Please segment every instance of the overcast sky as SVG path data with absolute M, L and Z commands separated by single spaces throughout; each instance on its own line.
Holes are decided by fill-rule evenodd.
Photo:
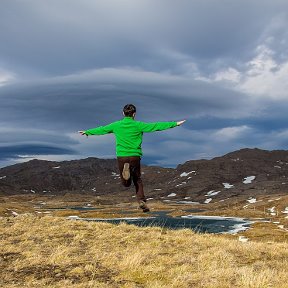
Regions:
M 126 103 L 133 103 L 138 107 L 137 119 L 146 122 L 187 120 L 185 125 L 165 131 L 145 134 L 143 144 L 143 163 L 171 167 L 189 160 L 215 157 L 241 148 L 252 147 L 271 150 L 288 148 L 288 0 L 282 0 L 112 0 L 1 0 L 0 21 L 0 167 L 30 160 L 34 158 L 60 161 L 90 157 L 115 158 L 114 135 L 85 137 L 78 135 L 77 131 L 104 125 L 122 118 L 121 110 Z

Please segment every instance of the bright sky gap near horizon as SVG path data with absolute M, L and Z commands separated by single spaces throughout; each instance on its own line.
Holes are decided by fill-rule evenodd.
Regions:
M 137 119 L 145 122 L 188 120 L 185 125 L 165 131 L 145 134 L 143 140 L 143 163 L 171 167 L 192 159 L 211 158 L 245 147 L 256 147 L 269 150 L 287 149 L 288 139 L 288 0 L 211 0 L 201 1 L 181 0 L 82 0 L 1 0 L 0 19 L 0 133 L 0 167 L 30 160 L 34 158 L 59 161 L 90 157 L 115 158 L 114 135 L 85 137 L 78 135 L 77 131 L 104 125 L 122 118 L 121 110 L 126 103 L 134 103 L 138 108 Z

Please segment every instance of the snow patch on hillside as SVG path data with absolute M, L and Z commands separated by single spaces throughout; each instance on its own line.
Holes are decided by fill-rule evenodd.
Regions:
M 274 206 L 273 207 L 266 209 L 270 212 L 271 216 L 276 216 L 276 207 Z
M 230 189 L 234 187 L 234 185 L 227 183 L 222 183 L 225 189 Z
M 194 171 L 187 172 L 189 173 L 185 172 L 181 173 L 180 176 L 181 177 L 186 177 L 190 174 L 192 173 L 196 173 L 196 171 L 192 170 Z
M 256 177 L 257 176 L 248 176 L 244 178 L 243 183 L 246 184 L 251 184 L 252 182 Z
M 182 182 L 182 183 L 176 185 L 175 187 L 179 187 L 185 184 L 186 184 L 186 182 Z
M 214 196 L 220 193 L 222 191 L 216 191 L 212 190 L 208 192 L 207 193 L 205 196 Z
M 283 212 L 281 213 L 288 214 L 288 208 L 287 206 L 284 210 L 285 211 L 281 211 Z
M 205 200 L 204 203 L 207 204 L 211 202 L 212 200 L 212 198 L 209 198 Z
M 246 201 L 249 202 L 251 204 L 256 203 L 257 202 L 256 198 L 251 197 Z
M 170 193 L 172 194 L 167 195 L 167 197 L 174 197 L 178 194 L 174 193 Z

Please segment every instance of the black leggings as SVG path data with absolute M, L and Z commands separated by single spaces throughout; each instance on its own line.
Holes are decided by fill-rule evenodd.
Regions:
M 143 185 L 141 177 L 141 163 L 140 165 L 141 158 L 138 156 L 132 156 L 128 157 L 117 157 L 120 174 L 122 184 L 126 187 L 129 187 L 133 181 L 136 191 L 136 195 L 138 202 L 142 201 L 146 202 L 146 199 L 144 194 Z M 122 173 L 124 166 L 125 162 L 130 164 L 130 173 L 131 177 L 127 180 L 123 179 Z

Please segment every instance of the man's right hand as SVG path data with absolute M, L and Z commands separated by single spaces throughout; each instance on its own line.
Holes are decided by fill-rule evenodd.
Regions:
M 186 120 L 181 120 L 183 121 L 178 121 L 177 124 L 177 126 L 179 126 L 186 122 Z
M 77 132 L 81 133 L 80 134 L 84 136 L 85 134 L 88 138 L 88 135 L 84 132 L 86 131 L 81 131 L 83 130 Z

